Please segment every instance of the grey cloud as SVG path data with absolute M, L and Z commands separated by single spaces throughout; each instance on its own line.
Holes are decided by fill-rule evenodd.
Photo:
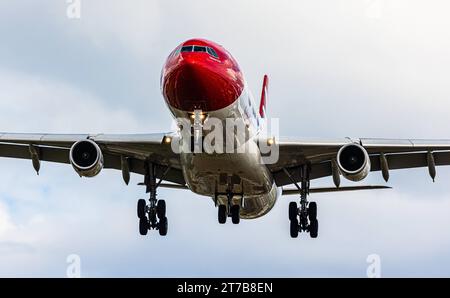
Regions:
M 82 20 L 70 21 L 65 18 L 65 2 L 20 0 L 0 4 L 2 45 L 0 52 L 0 130 L 66 132 L 160 131 L 170 127 L 170 117 L 159 91 L 159 72 L 167 54 L 182 40 L 195 36 L 216 40 L 230 50 L 240 63 L 257 98 L 263 74 L 270 74 L 269 116 L 281 117 L 282 134 L 323 137 L 362 136 L 407 137 L 449 137 L 447 116 L 449 92 L 446 79 L 450 64 L 446 57 L 449 49 L 447 3 L 437 2 L 432 5 L 421 1 L 382 1 L 380 15 L 361 1 L 240 1 L 230 2 L 189 1 L 189 5 L 175 1 L 125 3 L 121 1 L 86 1 Z M 132 185 L 124 187 L 119 173 L 108 171 L 93 179 L 79 179 L 69 166 L 43 164 L 40 177 L 35 176 L 29 161 L 1 159 L 0 179 L 2 184 L 0 199 L 8 215 L 9 232 L 0 233 L 0 240 L 14 256 L 0 254 L 0 276 L 65 276 L 67 254 L 77 253 L 81 256 L 83 276 L 365 276 L 367 254 L 380 253 L 384 276 L 448 276 L 450 244 L 448 182 L 450 177 L 449 168 L 438 169 L 438 181 L 432 184 L 425 169 L 392 172 L 390 183 L 395 190 L 312 196 L 319 202 L 320 238 L 314 241 L 303 235 L 297 240 L 290 239 L 288 233 L 287 204 L 296 197 L 284 197 L 267 217 L 236 226 L 216 224 L 216 212 L 210 199 L 178 191 L 162 190 L 159 195 L 169 203 L 170 233 L 166 240 L 153 235 L 143 238 L 138 236 L 135 209 L 136 199 L 145 197 L 143 189 L 135 185 L 142 177 L 133 176 Z M 384 183 L 378 173 L 373 173 L 367 183 Z M 331 185 L 331 179 L 321 179 L 312 185 Z

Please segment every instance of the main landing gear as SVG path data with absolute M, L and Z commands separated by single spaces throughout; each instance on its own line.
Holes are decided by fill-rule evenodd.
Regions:
M 227 217 L 231 217 L 233 225 L 234 224 L 239 224 L 240 222 L 240 205 L 233 204 L 232 200 L 234 195 L 231 191 L 226 194 L 227 196 L 227 205 L 221 204 L 218 207 L 218 222 L 221 224 L 225 224 L 227 220 Z M 216 196 L 216 204 L 217 202 L 217 194 Z
M 148 231 L 153 229 L 158 230 L 161 236 L 166 236 L 168 231 L 168 221 L 166 215 L 166 202 L 163 200 L 157 200 L 156 195 L 157 197 L 156 190 L 160 182 L 156 183 L 155 168 L 154 164 L 148 164 L 146 167 L 146 171 L 144 184 L 145 184 L 147 193 L 150 193 L 149 204 L 143 199 L 138 200 L 137 207 L 137 213 L 139 220 L 139 231 L 141 235 L 147 235 Z
M 300 201 L 299 205 L 295 202 L 291 202 L 289 206 L 290 234 L 291 238 L 297 238 L 300 231 L 301 232 L 308 232 L 311 238 L 317 238 L 318 234 L 317 205 L 315 202 L 308 202 L 307 197 L 309 194 L 310 181 L 309 178 L 309 170 L 307 165 L 305 165 L 300 168 L 301 186 L 296 183 L 288 171 L 284 169 L 286 174 L 296 186 L 300 192 Z

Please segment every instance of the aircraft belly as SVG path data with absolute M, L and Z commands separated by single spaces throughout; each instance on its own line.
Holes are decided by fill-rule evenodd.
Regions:
M 244 195 L 244 203 L 241 209 L 241 218 L 255 218 L 266 214 L 273 206 L 277 197 L 277 190 L 274 184 L 272 176 L 266 166 L 260 162 L 260 156 L 258 151 L 254 153 L 237 153 L 209 154 L 203 153 L 199 154 L 185 153 L 181 153 L 181 162 L 186 182 L 188 186 L 194 193 L 214 198 L 217 194 L 218 203 L 226 205 L 227 199 L 226 194 L 231 185 L 232 191 L 235 195 L 233 199 L 233 204 L 241 204 L 240 200 Z

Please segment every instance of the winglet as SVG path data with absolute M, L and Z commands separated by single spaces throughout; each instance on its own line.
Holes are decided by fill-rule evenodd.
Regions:
M 266 111 L 266 107 L 268 95 L 268 88 L 269 80 L 267 75 L 264 75 L 264 77 L 262 89 L 260 104 L 259 113 L 262 118 L 265 118 Z

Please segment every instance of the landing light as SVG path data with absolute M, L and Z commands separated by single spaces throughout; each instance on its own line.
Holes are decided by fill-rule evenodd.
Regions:
M 268 138 L 267 141 L 267 145 L 270 146 L 274 145 L 275 143 L 275 138 L 271 137 L 273 138 Z
M 166 144 L 170 144 L 172 142 L 172 138 L 168 136 L 165 136 L 163 140 L 164 143 Z
M 201 120 L 203 120 L 207 117 L 206 116 L 205 114 L 201 114 L 200 117 Z M 195 118 L 195 114 L 190 114 L 190 117 L 193 121 Z

